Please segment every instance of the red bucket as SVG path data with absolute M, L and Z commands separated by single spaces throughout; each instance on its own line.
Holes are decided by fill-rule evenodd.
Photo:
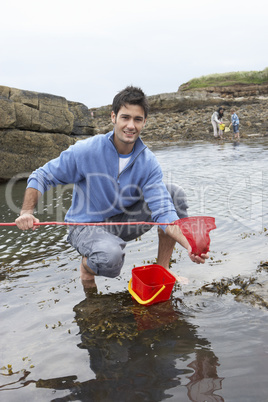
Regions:
M 176 281 L 175 277 L 171 274 L 163 267 L 159 265 L 154 264 L 145 266 L 133 268 L 132 271 L 132 278 L 129 282 L 128 289 L 133 298 L 141 304 L 148 305 L 157 303 L 165 301 L 169 299 L 175 282 Z

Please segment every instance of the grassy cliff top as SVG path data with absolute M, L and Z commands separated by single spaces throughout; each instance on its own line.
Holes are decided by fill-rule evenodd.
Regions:
M 198 77 L 200 78 L 195 78 L 186 83 L 181 85 L 179 89 L 183 91 L 214 86 L 229 86 L 242 84 L 246 84 L 248 85 L 253 84 L 257 84 L 262 85 L 260 84 L 268 83 L 268 67 L 261 71 L 237 72 L 233 72 L 218 74 L 214 74 Z

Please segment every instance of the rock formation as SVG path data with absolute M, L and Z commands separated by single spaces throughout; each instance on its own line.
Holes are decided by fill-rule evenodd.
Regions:
M 62 150 L 66 149 L 75 142 L 75 136 L 86 136 L 95 134 L 92 122 L 92 117 L 87 107 L 83 104 L 67 101 L 65 98 L 48 94 L 39 93 L 0 86 L 0 179 L 6 180 L 19 173 L 27 174 L 51 159 L 58 156 Z
M 142 134 L 142 138 L 146 141 L 156 141 L 171 142 L 181 140 L 196 140 L 201 139 L 210 141 L 214 141 L 213 132 L 211 124 L 211 115 L 220 105 L 225 108 L 224 122 L 229 125 L 231 120 L 231 115 L 230 108 L 235 105 L 240 121 L 240 131 L 241 137 L 268 135 L 268 84 L 266 85 L 235 85 L 231 87 L 212 87 L 204 89 L 194 90 L 184 90 L 183 86 L 179 88 L 178 92 L 161 94 L 149 97 L 150 111 L 145 128 Z M 95 120 L 95 133 L 102 133 L 112 129 L 110 118 L 111 105 L 95 109 L 90 109 L 94 112 Z M 233 137 L 231 131 L 225 138 L 230 139 Z
M 0 180 L 7 180 L 18 174 L 22 174 L 26 176 L 32 171 L 54 157 L 79 139 L 100 133 L 105 133 L 112 130 L 113 126 L 110 119 L 111 105 L 89 109 L 84 104 L 68 101 L 63 97 L 0 86 Z M 241 137 L 268 135 L 268 85 L 235 85 L 228 87 L 214 87 L 192 91 L 187 90 L 187 83 L 179 88 L 178 92 L 149 96 L 150 112 L 142 137 L 145 142 L 159 141 L 165 144 L 182 140 L 193 140 L 200 139 L 215 142 L 210 121 L 212 113 L 220 106 L 225 107 L 225 122 L 229 125 L 231 115 L 230 110 L 231 106 L 236 106 L 238 115 L 240 119 L 240 131 Z M 228 139 L 232 139 L 232 133 L 224 135 Z

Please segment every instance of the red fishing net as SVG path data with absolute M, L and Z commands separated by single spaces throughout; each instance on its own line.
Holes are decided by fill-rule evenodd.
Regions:
M 195 217 L 189 217 L 178 220 L 174 223 L 178 224 L 183 234 L 187 239 L 192 248 L 192 252 L 197 255 L 205 254 L 209 251 L 210 241 L 209 233 L 211 230 L 216 228 L 215 222 L 215 218 L 207 216 L 197 216 Z

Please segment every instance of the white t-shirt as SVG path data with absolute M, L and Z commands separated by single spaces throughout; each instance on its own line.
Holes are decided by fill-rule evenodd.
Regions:
M 119 154 L 119 173 L 121 173 L 128 163 L 134 151 L 134 147 L 133 150 L 130 154 L 125 155 L 123 154 Z

